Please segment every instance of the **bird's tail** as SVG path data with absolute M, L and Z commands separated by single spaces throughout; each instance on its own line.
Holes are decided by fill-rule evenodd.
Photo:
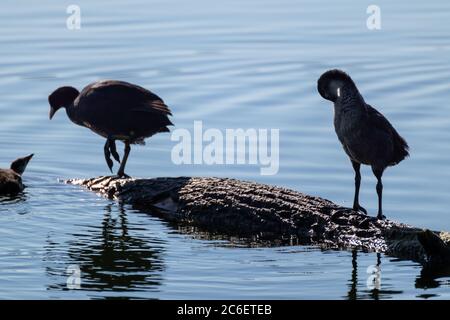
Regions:
M 407 157 L 409 156 L 409 147 L 405 139 L 402 137 L 395 131 L 394 138 L 394 151 L 393 158 L 391 164 L 392 165 L 396 165 Z

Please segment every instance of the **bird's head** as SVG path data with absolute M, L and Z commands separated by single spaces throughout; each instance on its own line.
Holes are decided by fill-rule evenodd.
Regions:
M 70 106 L 79 95 L 79 91 L 75 88 L 69 86 L 65 86 L 57 89 L 49 95 L 48 100 L 50 105 L 50 109 L 49 118 L 51 119 L 58 110 L 62 107 L 66 107 Z
M 22 158 L 19 158 L 13 161 L 10 168 L 15 172 L 20 175 L 22 175 L 26 168 L 29 161 L 30 161 L 34 154 L 31 154 L 27 156 Z
M 326 72 L 322 74 L 318 80 L 317 87 L 320 94 L 323 98 L 334 102 L 345 93 L 358 92 L 357 88 L 355 84 L 349 75 L 343 71 L 337 69 L 333 69 Z

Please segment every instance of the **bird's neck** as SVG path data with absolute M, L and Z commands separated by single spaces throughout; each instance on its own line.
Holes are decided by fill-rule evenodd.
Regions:
M 361 94 L 357 91 L 352 90 L 346 91 L 348 90 L 343 90 L 341 96 L 337 97 L 334 103 L 335 114 L 344 114 L 349 112 L 356 113 L 365 113 L 365 102 Z
M 366 115 L 366 109 L 364 100 L 358 91 L 351 94 L 347 94 L 343 95 L 337 99 L 334 103 L 334 123 L 337 130 L 346 128 L 346 130 L 351 130 L 354 126 L 360 125 Z
M 66 113 L 70 120 L 76 124 L 81 125 L 82 125 L 82 123 L 78 118 L 75 111 L 75 106 L 72 104 L 64 108 L 66 109 Z

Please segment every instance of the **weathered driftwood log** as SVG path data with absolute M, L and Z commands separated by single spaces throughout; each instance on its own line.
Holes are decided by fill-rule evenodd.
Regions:
M 85 180 L 75 179 L 66 181 L 71 184 L 84 186 L 91 190 L 111 198 L 130 204 L 139 209 L 149 211 L 169 221 L 187 225 L 191 225 L 212 233 L 253 239 L 259 241 L 295 241 L 299 244 L 313 244 L 328 248 L 347 249 L 382 252 L 395 257 L 417 261 L 426 264 L 450 264 L 450 237 L 448 233 L 424 230 L 389 220 L 381 221 L 346 208 L 341 207 L 327 200 L 303 194 L 293 190 L 256 183 L 223 178 L 191 178 L 187 177 L 144 179 L 123 179 L 112 176 L 95 178 Z

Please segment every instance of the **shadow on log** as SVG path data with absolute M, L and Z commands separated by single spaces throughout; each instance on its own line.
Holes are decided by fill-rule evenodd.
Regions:
M 276 243 L 284 242 L 319 246 L 332 249 L 355 249 L 370 252 L 380 252 L 397 258 L 413 260 L 425 265 L 444 266 L 450 264 L 450 237 L 448 233 L 425 230 L 388 220 L 381 221 L 346 208 L 341 207 L 327 200 L 284 188 L 226 178 L 194 178 L 186 177 L 143 179 L 121 178 L 106 176 L 86 180 L 78 179 L 67 180 L 69 184 L 84 186 L 90 190 L 131 205 L 135 208 L 155 214 L 168 221 L 183 225 L 194 226 L 208 232 L 229 236 L 236 236 L 263 242 Z

